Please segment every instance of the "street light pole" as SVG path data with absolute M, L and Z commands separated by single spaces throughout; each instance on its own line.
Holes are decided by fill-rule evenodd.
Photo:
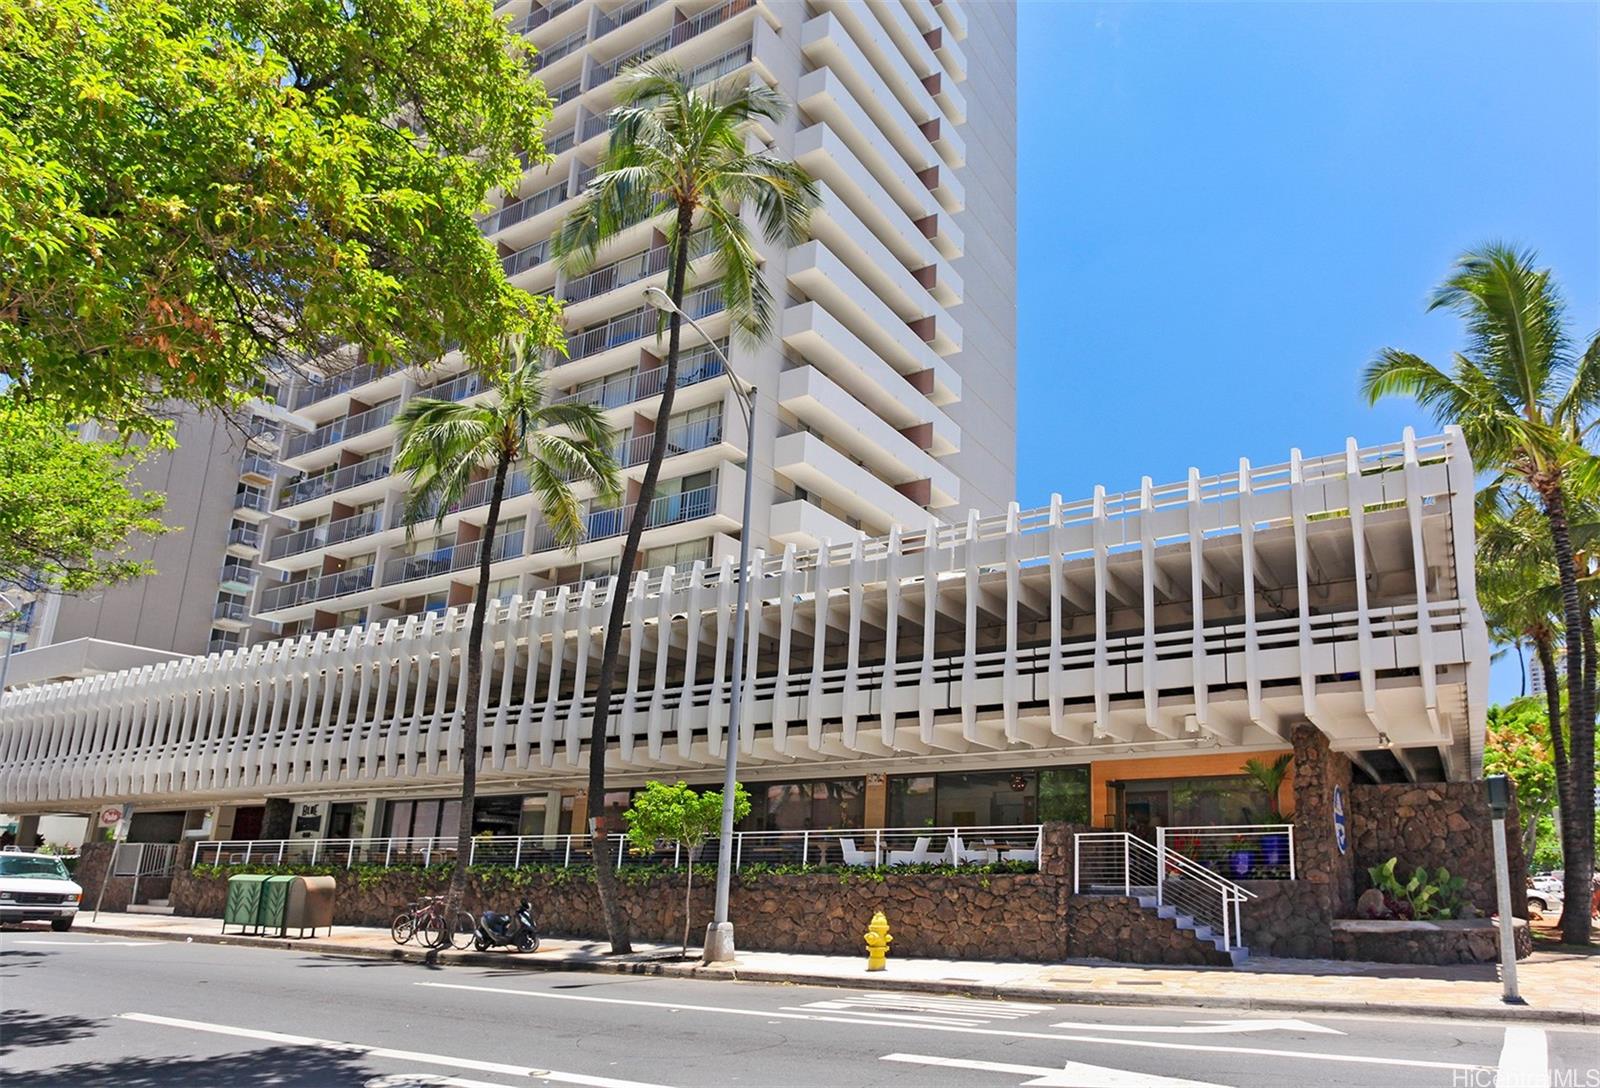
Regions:
M 702 336 L 724 365 L 724 371 L 747 425 L 747 445 L 739 558 L 740 578 L 736 603 L 733 654 L 734 660 L 727 727 L 724 733 L 724 782 L 716 884 L 714 918 L 707 928 L 703 952 L 703 963 L 731 962 L 735 957 L 734 927 L 728 915 L 733 857 L 734 814 L 738 749 L 744 675 L 744 655 L 750 575 L 749 548 L 753 485 L 753 453 L 755 446 L 755 388 L 746 393 L 734 378 L 730 360 L 709 335 L 658 286 L 645 289 L 646 302 L 659 309 L 677 314 Z M 665 426 L 667 421 L 658 421 L 658 426 Z

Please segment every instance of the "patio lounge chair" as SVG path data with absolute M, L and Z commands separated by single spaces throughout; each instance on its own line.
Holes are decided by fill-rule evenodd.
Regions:
M 1016 849 L 1004 851 L 1001 856 L 1003 861 L 1009 861 L 1037 863 L 1037 849 L 1029 849 Z
M 852 866 L 871 866 L 873 862 L 872 856 L 866 852 L 861 850 L 857 847 L 854 839 L 841 837 L 840 841 L 841 854 L 845 864 Z
M 891 851 L 889 855 L 889 865 L 893 865 L 925 863 L 935 859 L 929 858 L 929 849 L 932 837 L 924 836 L 919 836 L 911 850 Z

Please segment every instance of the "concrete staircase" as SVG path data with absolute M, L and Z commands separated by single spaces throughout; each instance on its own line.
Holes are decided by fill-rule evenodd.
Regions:
M 170 904 L 170 900 L 166 898 L 151 899 L 143 904 L 130 904 L 127 908 L 128 913 L 160 915 L 170 916 L 174 914 L 174 909 Z
M 1236 946 L 1230 949 L 1224 937 L 1216 932 L 1208 925 L 1197 922 L 1191 915 L 1183 914 L 1173 905 L 1159 905 L 1156 895 L 1137 895 L 1137 900 L 1141 908 L 1155 912 L 1158 918 L 1172 920 L 1177 929 L 1189 932 L 1198 941 L 1211 945 L 1217 952 L 1229 957 L 1233 966 L 1238 966 L 1247 960 L 1250 951 L 1244 946 Z

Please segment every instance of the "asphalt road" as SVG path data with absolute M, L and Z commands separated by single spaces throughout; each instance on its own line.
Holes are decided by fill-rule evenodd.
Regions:
M 841 989 L 420 965 L 33 930 L 0 933 L 0 1076 L 6 1085 L 196 1085 L 397 1088 L 555 1083 L 611 1088 L 635 1085 L 1078 1085 L 1144 1088 L 1323 1084 L 1458 1088 L 1600 1088 L 1600 1032 L 1457 1021 L 1335 1016 L 1286 1017 L 1176 1008 L 1114 1008 L 991 1001 Z

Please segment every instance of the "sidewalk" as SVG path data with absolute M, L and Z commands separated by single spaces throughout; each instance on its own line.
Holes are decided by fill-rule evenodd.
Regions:
M 1519 963 L 1519 987 L 1527 1007 L 1503 1005 L 1497 968 L 1489 964 L 1439 967 L 1257 957 L 1238 968 L 1140 967 L 1097 961 L 1074 961 L 1062 965 L 896 958 L 891 952 L 888 971 L 867 974 L 864 958 L 743 951 L 733 967 L 706 967 L 678 958 L 679 945 L 637 944 L 631 957 L 608 956 L 605 943 L 545 937 L 537 954 L 449 952 L 439 954 L 438 962 L 535 970 L 581 970 L 731 980 L 955 993 L 967 996 L 1114 1005 L 1152 1005 L 1312 1013 L 1339 1012 L 1600 1025 L 1600 948 L 1590 955 L 1542 951 Z M 103 912 L 96 924 L 86 910 L 73 929 L 86 933 L 289 949 L 306 952 L 422 962 L 428 954 L 416 945 L 396 946 L 386 929 L 339 926 L 328 936 L 302 940 L 224 935 L 218 919 Z

